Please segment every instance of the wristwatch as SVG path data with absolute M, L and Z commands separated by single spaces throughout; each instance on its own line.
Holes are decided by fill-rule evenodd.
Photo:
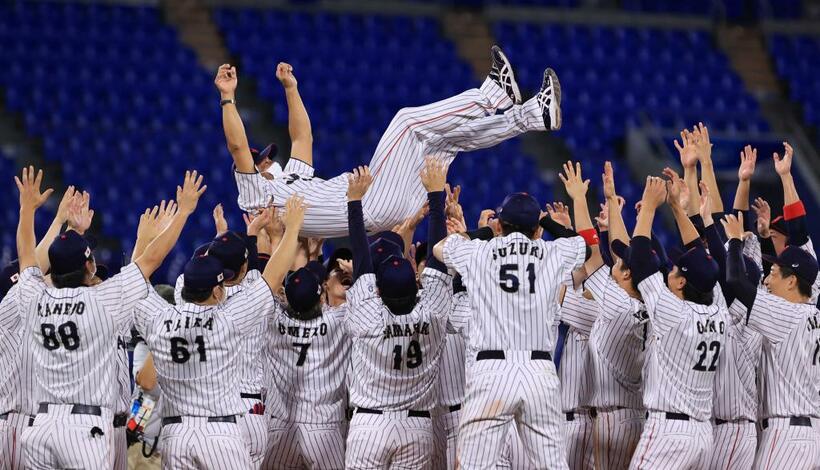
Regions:
M 220 106 L 223 106 L 227 104 L 236 104 L 236 99 L 234 98 L 230 98 L 232 99 L 224 99 L 220 101 Z

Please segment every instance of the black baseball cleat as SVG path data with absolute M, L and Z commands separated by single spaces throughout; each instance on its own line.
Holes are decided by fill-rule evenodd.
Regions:
M 489 78 L 496 82 L 505 92 L 515 104 L 522 104 L 522 99 L 521 94 L 515 78 L 511 63 L 501 49 L 495 44 L 491 49 L 491 54 L 492 66 L 489 74 Z
M 556 130 L 560 129 L 562 120 L 560 107 L 561 97 L 561 92 L 560 83 L 556 74 L 550 67 L 545 70 L 541 89 L 535 98 L 541 108 L 545 127 L 548 130 Z

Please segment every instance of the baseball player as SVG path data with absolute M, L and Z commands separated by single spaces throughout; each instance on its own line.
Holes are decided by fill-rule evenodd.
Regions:
M 348 309 L 346 324 L 353 341 L 350 402 L 356 410 L 349 427 L 345 468 L 354 469 L 385 468 L 431 468 L 431 454 L 434 448 L 431 412 L 435 405 L 438 362 L 444 347 L 446 324 L 451 311 L 452 286 L 445 267 L 431 258 L 422 275 L 422 291 L 418 290 L 412 266 L 405 258 L 391 256 L 374 269 L 367 243 L 361 201 L 373 179 L 368 169 L 361 167 L 353 172 L 348 187 L 348 210 L 353 257 L 354 283 L 347 293 Z M 447 233 L 444 215 L 444 188 L 446 173 L 443 165 L 430 161 L 420 177 L 427 191 L 430 207 L 429 246 Z
M 19 442 L 22 431 L 27 424 L 28 417 L 20 413 L 19 380 L 20 368 L 19 351 L 22 346 L 22 325 L 21 318 L 18 312 L 18 290 L 16 285 L 19 277 L 19 269 L 16 262 L 3 269 L 0 279 L 3 284 L 2 301 L 0 301 L 0 468 L 9 469 L 15 469 L 22 468 Z
M 648 415 L 640 441 L 631 461 L 630 468 L 702 468 L 712 451 L 711 409 L 714 395 L 713 383 L 725 337 L 727 314 L 714 300 L 713 291 L 718 279 L 718 266 L 707 254 L 700 241 L 697 231 L 680 204 L 681 179 L 667 185 L 661 178 L 648 177 L 642 205 L 630 247 L 629 262 L 631 273 L 646 306 L 652 330 L 648 338 L 644 370 L 644 402 Z M 651 227 L 655 212 L 665 198 L 671 207 L 685 245 L 691 248 L 679 257 L 665 284 L 651 245 Z
M 469 360 L 466 375 L 466 392 L 458 440 L 458 460 L 462 468 L 493 468 L 501 452 L 508 423 L 514 420 L 528 455 L 537 468 L 567 468 L 563 422 L 558 403 L 559 385 L 554 364 L 551 359 L 555 333 L 553 325 L 557 312 L 558 285 L 584 264 L 588 250 L 583 237 L 574 237 L 547 242 L 537 238 L 540 206 L 531 195 L 516 193 L 506 197 L 497 214 L 504 236 L 487 241 L 469 240 L 460 234 L 453 234 L 435 246 L 435 255 L 462 276 L 475 311 L 471 320 L 468 353 L 475 361 Z M 586 211 L 586 186 L 577 172 L 572 172 L 570 190 L 576 209 L 576 219 L 581 220 L 578 214 Z M 578 222 L 579 230 L 592 241 L 594 230 L 586 213 L 586 222 Z
M 558 130 L 561 126 L 560 87 L 556 74 L 550 68 L 545 71 L 541 90 L 535 97 L 522 104 L 511 65 L 499 48 L 494 46 L 492 53 L 493 65 L 489 75 L 479 89 L 473 89 L 442 101 L 419 107 L 402 109 L 396 114 L 381 139 L 370 163 L 374 178 L 373 186 L 363 201 L 366 227 L 370 233 L 389 229 L 415 214 L 425 201 L 425 192 L 417 177 L 423 165 L 423 156 L 434 156 L 449 164 L 458 152 L 490 147 L 528 131 Z M 348 175 L 344 174 L 328 180 L 315 178 L 310 146 L 309 120 L 296 91 L 296 82 L 290 66 L 281 63 L 276 74 L 284 85 L 289 107 L 289 126 L 294 142 L 292 157 L 286 165 L 282 177 L 269 180 L 259 175 L 254 167 L 241 121 L 235 106 L 236 70 L 228 65 L 220 67 L 215 82 L 222 95 L 223 121 L 226 137 L 236 168 L 235 176 L 239 190 L 239 206 L 247 211 L 273 204 L 278 205 L 294 192 L 304 195 L 309 207 L 302 235 L 329 238 L 347 235 L 346 202 L 345 197 Z M 507 110 L 502 114 L 495 114 L 498 109 Z
M 145 254 L 115 276 L 95 287 L 88 287 L 96 269 L 91 249 L 85 239 L 72 229 L 62 234 L 49 247 L 52 288 L 47 285 L 35 259 L 33 218 L 36 209 L 44 203 L 52 191 L 41 192 L 42 171 L 36 173 L 30 166 L 15 180 L 20 191 L 20 220 L 18 230 L 18 251 L 20 267 L 19 296 L 25 331 L 34 341 L 34 374 L 36 378 L 35 399 L 39 400 L 38 412 L 31 426 L 22 435 L 26 464 L 29 468 L 105 468 L 111 466 L 110 455 L 113 417 L 110 389 L 99 385 L 115 383 L 116 334 L 129 319 L 131 308 L 147 294 L 147 278 L 157 269 L 176 241 L 195 204 L 200 183 L 195 172 L 186 174 L 184 187 L 177 190 L 185 209 L 173 222 L 146 250 Z
M 266 468 L 299 469 L 303 468 L 326 469 L 344 468 L 345 438 L 342 433 L 347 403 L 346 374 L 351 344 L 344 325 L 347 310 L 345 304 L 334 307 L 322 303 L 327 274 L 323 264 L 312 261 L 288 276 L 285 287 L 287 306 L 277 303 L 274 315 L 268 326 L 268 354 L 271 358 L 272 372 L 271 381 L 282 398 L 287 415 L 282 417 L 272 416 L 269 429 L 270 441 L 265 461 Z
M 239 386 L 242 382 L 241 338 L 254 332 L 273 309 L 275 293 L 295 257 L 298 233 L 304 211 L 301 200 L 295 197 L 288 201 L 284 236 L 276 252 L 267 264 L 261 277 L 231 297 L 227 297 L 223 279 L 232 277 L 236 274 L 226 270 L 216 256 L 206 254 L 188 261 L 184 269 L 183 305 L 171 306 L 153 291 L 146 300 L 138 304 L 134 314 L 136 327 L 150 348 L 163 396 L 163 468 L 212 468 L 219 469 L 252 468 L 246 437 L 237 424 L 247 409 L 242 400 Z M 180 212 L 184 205 L 179 201 Z

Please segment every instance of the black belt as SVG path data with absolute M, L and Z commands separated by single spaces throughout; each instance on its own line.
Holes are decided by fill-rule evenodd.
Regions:
M 811 427 L 812 425 L 810 417 L 806 416 L 790 416 L 789 419 L 789 425 L 794 426 Z M 762 419 L 762 428 L 765 429 L 769 427 L 769 419 Z
M 122 427 L 126 425 L 128 418 L 128 414 L 126 413 L 122 413 L 115 415 L 113 419 L 113 427 L 116 428 Z
M 262 396 L 261 393 L 240 393 L 240 397 L 244 399 L 249 399 L 262 400 Z
M 208 417 L 206 422 L 213 423 L 236 423 L 236 415 L 230 415 L 228 416 L 222 416 Z M 181 416 L 173 416 L 169 417 L 162 418 L 162 425 L 175 424 L 180 424 L 184 421 Z
M 413 417 L 430 418 L 431 416 L 429 411 L 417 410 L 408 410 L 407 413 L 408 417 Z M 382 415 L 384 411 L 360 407 L 357 407 L 355 411 L 358 413 L 373 414 Z M 459 410 L 461 405 L 456 405 L 459 406 Z
M 7 420 L 11 412 L 5 412 L 7 413 L 0 414 L 0 420 Z
M 690 417 L 686 414 L 680 413 L 665 412 L 663 414 L 667 420 L 674 420 L 689 421 Z M 646 413 L 646 418 L 650 417 L 649 416 L 649 412 Z
M 461 404 L 457 404 L 449 407 L 448 409 L 450 413 L 461 410 L 462 405 Z
M 565 414 L 567 422 L 568 421 L 574 421 L 577 414 L 581 413 L 580 412 L 576 413 L 577 412 L 566 412 Z M 595 408 L 591 408 L 587 410 L 586 410 L 589 416 L 593 419 L 597 417 L 597 409 Z
M 70 413 L 75 414 L 101 416 L 102 412 L 101 407 L 94 405 L 73 404 Z M 49 403 L 40 403 L 38 409 L 38 413 L 47 414 L 49 409 Z
M 505 354 L 503 350 L 482 350 L 484 351 L 479 351 L 476 357 L 476 361 L 487 360 L 503 360 L 506 358 Z M 547 351 L 539 351 L 531 351 L 531 360 L 552 360 L 551 354 Z
M 748 423 L 746 422 L 754 424 L 756 422 L 752 420 L 743 419 L 737 420 L 725 420 L 717 418 L 715 420 L 715 425 L 720 425 L 725 424 L 731 422 Z

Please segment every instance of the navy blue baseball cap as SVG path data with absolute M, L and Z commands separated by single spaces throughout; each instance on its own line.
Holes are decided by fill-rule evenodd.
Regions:
M 775 218 L 770 222 L 770 229 L 778 232 L 784 235 L 788 236 L 788 231 L 785 220 L 783 216 L 779 216 Z
M 702 293 L 711 292 L 718 280 L 719 276 L 719 268 L 717 263 L 706 251 L 702 246 L 696 246 L 683 253 L 675 262 L 679 272 L 693 288 Z
M 207 243 L 201 245 L 196 248 L 191 258 L 191 259 L 203 256 L 206 254 L 211 244 L 211 242 L 207 242 Z
M 198 290 L 209 290 L 216 286 L 221 284 L 227 279 L 232 278 L 235 274 L 231 271 L 225 269 L 221 261 L 214 256 L 209 255 L 205 255 L 191 259 L 187 262 L 184 268 L 184 287 L 189 289 Z
M 267 146 L 261 151 L 252 148 L 250 151 L 253 158 L 255 164 L 259 164 L 261 162 L 266 158 L 273 160 L 278 153 L 278 146 L 274 143 L 272 143 Z
M 626 267 L 630 269 L 632 268 L 631 259 L 632 254 L 630 246 L 618 239 L 616 239 L 611 241 L 611 247 L 612 251 L 618 258 L 622 259 Z M 651 252 L 652 262 L 656 265 L 660 264 L 659 258 L 654 248 Z
M 334 250 L 330 256 L 325 262 L 325 267 L 328 272 L 330 272 L 339 267 L 339 260 L 352 260 L 352 252 L 349 248 L 341 247 Z
M 761 276 L 761 271 L 756 262 L 749 256 L 743 255 L 746 277 L 753 285 L 757 286 L 760 284 Z
M 376 268 L 376 283 L 381 297 L 386 298 L 398 299 L 417 295 L 418 289 L 415 273 L 410 262 L 402 257 L 398 256 L 390 256 Z
M 319 300 L 321 295 L 321 281 L 311 269 L 306 266 L 295 271 L 287 277 L 285 285 L 285 293 L 289 306 L 297 312 L 304 312 L 309 310 L 315 306 Z
M 218 258 L 222 263 L 225 268 L 237 273 L 241 270 L 242 266 L 248 259 L 248 250 L 245 238 L 236 232 L 232 231 L 228 231 L 219 235 L 213 239 L 207 251 L 208 255 Z
M 103 281 L 107 280 L 110 276 L 110 270 L 107 266 L 103 264 L 97 263 L 96 266 L 96 271 L 95 275 L 101 280 Z
M 789 269 L 794 272 L 799 279 L 811 285 L 815 282 L 818 274 L 818 262 L 811 254 L 796 246 L 790 245 L 785 248 L 777 257 L 763 255 L 763 259 L 773 264 Z
M 403 252 L 405 248 L 404 243 L 404 239 L 398 233 L 391 231 L 382 231 L 370 237 L 369 241 L 371 245 L 381 239 L 391 242 L 398 246 L 401 252 Z
M 81 235 L 75 231 L 69 230 L 57 236 L 49 248 L 48 252 L 51 269 L 51 273 L 58 275 L 62 275 L 74 272 L 83 269 L 85 263 L 93 258 L 93 254 L 92 249 L 88 241 Z
M 371 257 L 374 268 L 380 265 L 391 256 L 403 257 L 403 251 L 402 247 L 387 238 L 381 237 L 375 240 L 370 246 Z
M 2 299 L 8 292 L 19 280 L 19 260 L 14 260 L 6 266 L 0 272 L 0 299 Z
M 532 196 L 527 193 L 521 192 L 508 195 L 504 200 L 496 212 L 496 215 L 499 220 L 508 224 L 524 228 L 532 228 L 538 225 L 540 218 L 541 210 L 538 201 Z
M 315 275 L 320 282 L 324 282 L 327 278 L 328 272 L 324 265 L 318 261 L 314 260 L 308 262 L 305 266 L 305 268 Z

